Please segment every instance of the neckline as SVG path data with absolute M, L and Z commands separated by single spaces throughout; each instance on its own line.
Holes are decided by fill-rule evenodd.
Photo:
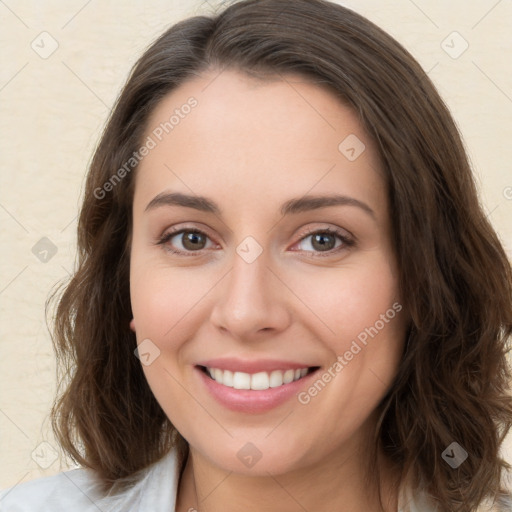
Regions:
M 406 512 L 405 507 L 409 507 L 408 512 L 435 512 L 436 508 L 432 506 L 431 502 L 427 500 L 427 496 L 422 493 L 413 495 L 410 485 L 404 483 L 399 486 L 398 495 L 397 512 Z M 188 454 L 183 459 L 180 464 L 178 460 L 178 452 L 175 446 L 156 464 L 160 464 L 166 468 L 161 472 L 165 474 L 168 470 L 172 472 L 174 476 L 173 480 L 173 484 L 169 490 L 171 499 L 169 503 L 173 506 L 171 510 L 175 510 L 177 502 L 179 483 L 184 470 Z M 140 510 L 146 510 L 145 507 Z M 168 459 L 171 459 L 170 464 Z

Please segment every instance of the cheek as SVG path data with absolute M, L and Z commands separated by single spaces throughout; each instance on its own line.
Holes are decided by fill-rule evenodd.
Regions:
M 318 380 L 302 392 L 298 398 L 313 419 L 323 417 L 323 429 L 334 441 L 355 432 L 371 414 L 386 393 L 396 374 L 402 353 L 406 321 L 397 287 L 396 278 L 387 258 L 372 258 L 371 264 L 348 266 L 319 280 L 307 280 L 302 282 L 302 293 L 309 289 L 310 307 L 316 314 L 316 333 L 327 332 L 322 338 L 322 344 L 330 350 L 331 361 L 318 376 Z M 323 327 L 319 329 L 318 316 L 329 327 L 328 331 Z
M 193 269 L 166 268 L 162 265 L 148 262 L 147 265 L 136 267 L 131 273 L 131 291 L 132 309 L 136 325 L 138 339 L 149 338 L 155 341 L 162 349 L 171 350 L 176 340 L 186 335 L 186 328 L 197 313 L 197 306 L 209 288 L 207 275 L 197 267 Z
M 330 351 L 331 363 L 325 370 L 329 391 L 322 396 L 330 395 L 322 404 L 344 402 L 344 407 L 350 408 L 354 418 L 369 413 L 393 380 L 401 359 L 406 323 L 406 319 L 398 292 L 396 276 L 388 258 L 373 253 L 364 264 L 346 266 L 319 278 L 320 274 L 314 279 L 303 279 L 300 286 L 303 294 L 308 291 L 308 306 L 316 314 L 310 326 L 319 336 L 322 331 L 322 343 Z M 312 396 L 316 396 L 317 390 L 312 390 Z M 319 328 L 319 317 L 323 326 Z M 321 384 L 317 389 L 324 389 Z
M 182 365 L 184 350 L 188 340 L 193 339 L 197 328 L 200 300 L 207 290 L 196 286 L 201 279 L 190 269 L 165 268 L 160 264 L 148 261 L 138 266 L 135 260 L 131 275 L 131 286 L 132 308 L 136 326 L 136 333 L 138 344 L 144 343 L 147 338 L 152 341 L 150 352 L 156 354 L 149 364 L 143 364 L 143 370 L 147 381 L 154 395 L 175 427 L 186 432 L 191 430 L 190 424 L 198 414 L 197 410 L 186 389 L 182 384 L 188 378 Z
M 322 326 L 321 331 L 327 333 L 323 340 L 329 340 L 329 346 L 337 355 L 349 349 L 352 340 L 359 338 L 363 340 L 374 327 L 390 338 L 402 331 L 402 323 L 398 319 L 398 310 L 402 309 L 398 293 L 396 277 L 387 259 L 375 254 L 362 264 L 347 265 L 324 273 L 318 272 L 307 275 L 295 276 L 295 289 L 315 316 L 311 320 L 317 324 L 316 332 L 319 333 L 319 319 L 326 330 Z

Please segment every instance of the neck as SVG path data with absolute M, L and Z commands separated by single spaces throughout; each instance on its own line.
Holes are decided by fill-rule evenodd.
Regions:
M 398 473 L 380 452 L 375 463 L 379 466 L 381 476 L 380 481 L 382 492 L 382 508 L 379 501 L 376 482 L 375 488 L 369 489 L 365 483 L 365 464 L 357 452 L 349 455 L 336 452 L 315 465 L 295 470 L 284 474 L 263 476 L 251 476 L 236 474 L 213 465 L 199 453 L 191 447 L 179 485 L 176 512 L 234 512 L 239 510 L 265 512 L 302 512 L 307 509 L 322 512 L 335 510 L 357 512 L 369 511 L 396 512 L 398 507 L 398 497 L 394 485 L 398 480 Z

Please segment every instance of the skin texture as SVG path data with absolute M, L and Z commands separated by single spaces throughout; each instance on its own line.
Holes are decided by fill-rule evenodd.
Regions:
M 194 365 L 205 359 L 230 356 L 248 360 L 266 358 L 296 361 L 320 368 L 320 375 L 346 352 L 358 335 L 400 301 L 385 185 L 376 152 L 352 110 L 340 103 L 330 91 L 291 74 L 264 83 L 234 70 L 211 71 L 180 86 L 159 103 L 149 119 L 146 137 L 192 96 L 199 102 L 143 159 L 137 171 L 134 197 L 130 279 L 133 321 L 138 343 L 149 338 L 161 353 L 144 371 L 150 387 L 170 420 L 190 444 L 190 455 L 179 487 L 177 512 L 194 508 L 202 512 L 223 511 L 379 510 L 375 501 L 362 482 L 366 435 L 375 423 L 375 410 L 395 376 L 403 348 L 406 320 L 404 310 L 386 323 L 358 354 L 305 406 L 294 397 L 268 412 L 253 414 L 230 411 L 209 395 Z M 339 193 L 362 201 L 373 210 L 373 216 L 357 206 L 341 205 L 282 216 L 279 209 L 285 201 L 307 195 L 325 195 Z M 145 211 L 146 206 L 158 194 L 171 191 L 205 196 L 218 203 L 223 217 L 181 206 L 163 206 Z M 206 235 L 195 251 L 180 233 L 159 246 L 158 239 L 172 227 L 201 229 Z M 356 242 L 347 246 L 335 235 L 328 239 L 328 257 L 307 233 L 327 228 L 336 228 Z M 359 158 L 351 162 L 337 147 L 349 134 L 355 134 L 366 146 Z M 249 264 L 235 250 L 250 235 L 264 251 Z M 263 455 L 250 469 L 236 455 L 250 441 Z M 390 501 L 385 510 L 396 510 L 396 495 L 383 493 Z M 193 255 L 176 255 L 165 249 L 172 246 Z M 386 467 L 384 458 L 374 462 Z

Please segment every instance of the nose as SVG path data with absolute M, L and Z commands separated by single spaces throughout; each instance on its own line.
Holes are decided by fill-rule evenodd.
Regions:
M 234 255 L 233 266 L 216 288 L 218 289 L 210 319 L 214 326 L 219 330 L 226 331 L 232 336 L 240 340 L 256 340 L 262 336 L 267 337 L 264 333 L 275 334 L 285 329 L 289 324 L 291 315 L 288 301 L 290 294 L 286 287 L 276 275 L 276 271 L 269 267 L 269 263 L 264 251 L 257 259 L 249 263 L 237 254 Z

